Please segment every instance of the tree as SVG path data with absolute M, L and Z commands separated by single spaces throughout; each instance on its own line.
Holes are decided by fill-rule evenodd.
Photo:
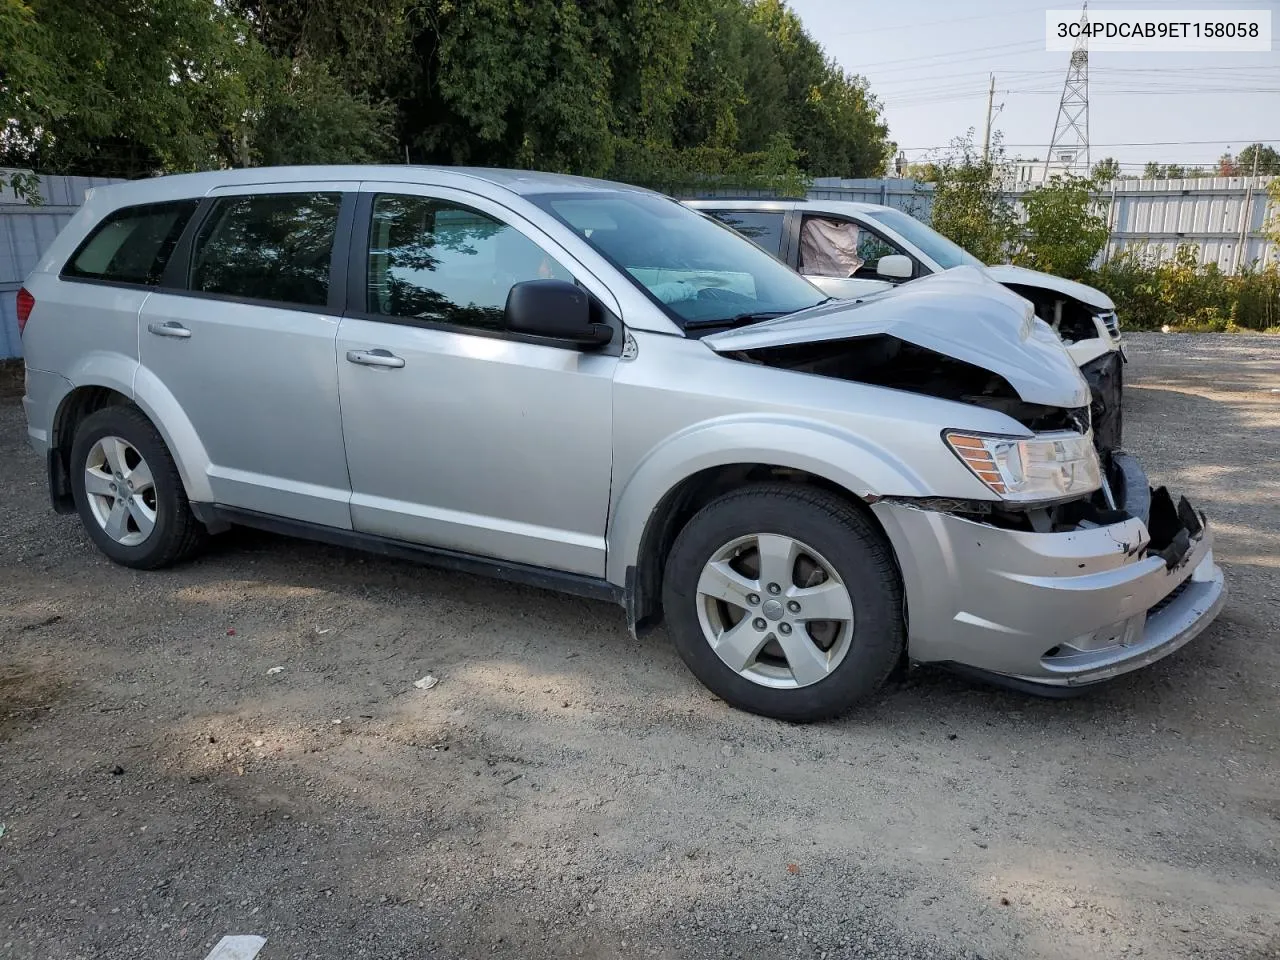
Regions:
M 254 105 L 250 90 L 263 65 L 261 48 L 253 42 L 243 23 L 214 0 L 24 0 L 19 7 L 23 28 L 7 52 L 4 84 L 0 91 L 8 121 L 4 163 L 35 166 L 47 171 L 136 177 L 152 171 L 200 169 L 233 159 L 245 118 Z M 11 2 L 4 20 L 13 23 Z
M 1220 156 L 1217 166 L 1217 176 L 1230 177 L 1237 176 L 1239 172 L 1238 164 L 1230 152 L 1226 152 Z
M 1253 175 L 1255 156 L 1257 161 L 1257 175 L 1280 175 L 1280 153 L 1273 147 L 1258 143 L 1254 143 L 1241 150 L 1237 156 L 1236 165 L 1240 175 Z
M 1163 177 L 1162 167 L 1159 163 L 1149 161 L 1145 165 L 1143 170 L 1142 179 L 1159 179 Z
M 1121 168 L 1119 162 L 1114 158 L 1108 157 L 1095 163 L 1092 172 L 1092 178 L 1099 183 L 1106 183 L 1121 178 Z
M 952 141 L 953 154 L 937 164 L 932 214 L 932 226 L 985 263 L 997 263 L 1005 259 L 1005 252 L 1015 228 L 1015 211 L 1002 190 L 995 174 L 1004 159 L 1000 134 L 996 134 L 988 159 L 983 160 L 981 149 L 974 146 L 974 132 L 971 127 L 966 135 Z
M 6 0 L 0 26 L 10 43 L 0 93 L 9 123 L 2 146 L 4 163 L 75 174 L 126 177 L 237 165 L 247 162 L 358 161 L 386 158 L 391 148 L 387 107 L 350 92 L 319 59 L 276 57 L 257 39 L 262 25 L 218 0 Z M 7 33 L 16 22 L 24 29 L 14 38 Z
M 1041 186 L 1023 195 L 1022 202 L 1026 217 L 1024 237 L 1016 258 L 1016 262 L 1047 273 L 1078 280 L 1086 277 L 1093 261 L 1108 239 L 1109 232 L 1106 218 L 1099 210 L 1093 195 L 1098 185 L 1094 180 L 1080 177 L 1056 176 Z
M 940 174 L 939 165 L 933 161 L 919 161 L 908 163 L 903 174 L 904 178 L 922 182 L 936 182 Z
M 697 174 L 711 155 L 749 178 L 785 160 L 788 190 L 804 176 L 868 176 L 882 173 L 890 145 L 880 110 L 864 78 L 847 73 L 831 60 L 782 0 L 99 0 L 0 0 L 0 95 L 7 121 L 0 143 L 0 163 L 64 172 L 126 176 L 252 163 L 380 160 L 407 153 L 417 161 L 536 167 L 575 173 L 601 174 L 689 160 Z
M 251 158 L 254 165 L 270 165 L 380 162 L 395 158 L 394 112 L 387 103 L 373 104 L 348 92 L 325 64 L 304 57 L 293 60 L 280 59 L 272 62 L 271 72 L 251 139 Z

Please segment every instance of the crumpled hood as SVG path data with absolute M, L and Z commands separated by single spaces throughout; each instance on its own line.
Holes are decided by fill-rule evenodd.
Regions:
M 721 354 L 794 344 L 851 339 L 863 336 L 887 335 L 975 365 L 1003 377 L 1025 402 L 1071 409 L 1089 405 L 1088 385 L 1052 328 L 1035 316 L 1031 304 L 988 277 L 977 267 L 959 267 L 906 284 L 863 300 L 830 302 L 801 312 L 704 337 L 702 342 Z
M 1074 298 L 1092 308 L 1102 311 L 1115 311 L 1115 303 L 1100 290 L 1084 284 L 1041 272 L 1009 264 L 987 266 L 984 272 L 999 283 L 1011 283 L 1042 288 Z

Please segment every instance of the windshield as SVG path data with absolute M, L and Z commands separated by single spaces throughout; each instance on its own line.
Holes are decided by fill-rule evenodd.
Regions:
M 534 195 L 528 198 L 572 229 L 621 270 L 683 328 L 690 330 L 728 326 L 795 312 L 828 299 L 821 291 L 744 237 L 704 215 L 660 195 L 619 191 L 612 193 Z
M 960 266 L 984 266 L 981 261 L 953 242 L 920 221 L 894 208 L 866 212 L 865 216 L 896 232 L 934 261 L 944 270 Z

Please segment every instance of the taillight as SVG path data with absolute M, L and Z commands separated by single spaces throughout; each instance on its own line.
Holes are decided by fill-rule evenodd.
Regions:
M 31 293 L 23 287 L 18 290 L 16 300 L 16 311 L 18 328 L 20 337 L 24 331 L 27 321 L 35 304 L 35 300 Z

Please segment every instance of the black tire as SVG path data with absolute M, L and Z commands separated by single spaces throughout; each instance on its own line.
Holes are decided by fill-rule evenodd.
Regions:
M 759 484 L 724 495 L 700 510 L 679 533 L 665 564 L 663 591 L 664 617 L 679 654 L 702 683 L 729 704 L 754 713 L 791 722 L 812 722 L 837 716 L 880 689 L 899 662 L 905 643 L 902 584 L 888 543 L 873 521 L 852 505 L 822 490 L 789 484 Z M 809 685 L 788 689 L 775 689 L 747 679 L 724 663 L 704 635 L 698 616 L 697 585 L 703 569 L 718 549 L 738 538 L 755 534 L 780 534 L 803 542 L 822 555 L 847 587 L 854 613 L 852 635 L 847 653 L 825 678 Z
M 150 420 L 136 407 L 119 405 L 103 408 L 87 416 L 77 427 L 72 445 L 69 471 L 74 502 L 86 532 L 103 553 L 117 563 L 139 569 L 156 569 L 169 566 L 192 555 L 207 539 L 207 529 L 193 516 L 177 467 L 162 438 Z M 150 534 L 138 545 L 127 545 L 116 541 L 104 530 L 93 513 L 86 487 L 86 466 L 90 452 L 97 441 L 107 436 L 116 436 L 133 446 L 151 469 L 154 484 L 156 521 Z

